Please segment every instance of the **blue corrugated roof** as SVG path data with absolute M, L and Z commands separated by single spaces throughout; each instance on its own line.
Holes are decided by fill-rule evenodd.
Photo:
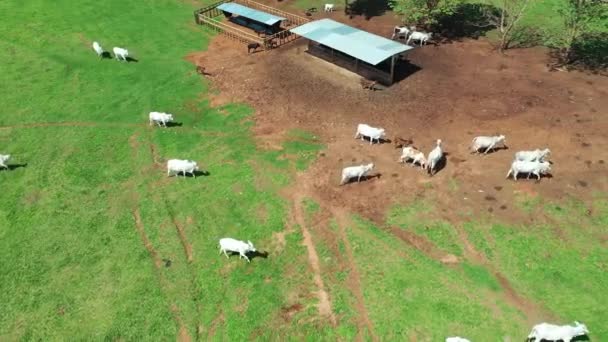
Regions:
M 218 6 L 217 5 L 217 9 L 231 13 L 241 16 L 269 25 L 273 25 L 280 21 L 286 20 L 286 18 L 280 17 L 261 11 L 244 6 L 234 3 L 225 3 Z
M 310 22 L 292 29 L 290 31 L 296 34 L 317 42 L 366 62 L 370 64 L 375 65 L 397 54 L 413 49 L 413 47 L 364 31 L 351 27 L 329 19 L 322 19 L 316 21 Z

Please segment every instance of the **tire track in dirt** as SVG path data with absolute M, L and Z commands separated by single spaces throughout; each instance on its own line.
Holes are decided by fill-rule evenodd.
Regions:
M 319 257 L 315 248 L 311 233 L 307 227 L 305 217 L 302 208 L 302 203 L 304 196 L 297 191 L 293 199 L 292 214 L 292 218 L 293 223 L 299 225 L 301 229 L 303 237 L 303 243 L 306 247 L 308 252 L 309 263 L 313 271 L 313 280 L 318 289 L 317 294 L 319 301 L 318 308 L 320 315 L 328 317 L 332 326 L 337 326 L 337 321 L 332 309 L 332 306 L 329 295 L 325 288 L 321 273 Z
M 341 238 L 344 244 L 347 257 L 347 266 L 350 271 L 348 274 L 347 284 L 356 299 L 356 309 L 358 313 L 358 321 L 357 319 L 358 333 L 357 340 L 364 340 L 365 336 L 363 334 L 364 327 L 366 327 L 373 341 L 378 341 L 378 339 L 375 335 L 372 321 L 370 320 L 368 312 L 366 308 L 361 283 L 361 278 L 356 266 L 351 246 L 346 233 L 346 228 L 351 222 L 348 216 L 348 213 L 341 209 L 332 208 L 331 211 L 332 215 L 336 220 L 338 224 Z
M 162 291 L 167 295 L 166 289 L 170 287 L 168 282 L 162 273 L 162 260 L 146 234 L 139 207 L 139 197 L 134 184 L 131 184 L 129 191 L 134 201 L 134 208 L 131 210 L 135 225 L 135 227 L 141 239 L 144 246 L 148 252 L 152 260 L 155 267 L 155 271 Z M 177 325 L 178 329 L 178 333 L 177 340 L 181 342 L 190 342 L 191 339 L 181 317 L 179 307 L 173 302 L 170 307 L 173 318 Z M 136 132 L 128 138 L 133 160 L 136 160 L 137 154 L 139 147 L 139 143 L 137 140 L 140 135 Z
M 384 229 L 394 236 L 401 240 L 422 253 L 426 256 L 432 259 L 440 262 L 444 264 L 456 264 L 460 262 L 457 256 L 443 251 L 437 247 L 430 241 L 424 237 L 409 231 L 403 230 L 397 227 L 390 227 L 385 229 Z
M 519 310 L 526 318 L 527 324 L 535 324 L 539 321 L 543 320 L 556 318 L 546 310 L 542 308 L 539 304 L 525 298 L 514 289 L 510 282 L 486 257 L 483 253 L 478 251 L 470 241 L 467 234 L 462 227 L 455 225 L 460 239 L 464 247 L 464 254 L 467 259 L 484 267 L 490 271 L 498 281 L 503 290 L 502 297 L 505 302 Z

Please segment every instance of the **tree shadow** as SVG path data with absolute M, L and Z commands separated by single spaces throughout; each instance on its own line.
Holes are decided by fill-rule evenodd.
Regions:
M 554 49 L 549 55 L 560 65 L 565 66 L 569 69 L 606 74 L 608 73 L 608 49 L 608 33 L 598 33 L 583 35 L 576 40 L 573 44 L 569 55 L 565 50 Z
M 27 167 L 28 164 L 26 163 L 22 164 L 8 164 L 7 167 L 8 168 L 0 167 L 0 171 L 11 171 L 19 168 L 23 168 Z
M 442 42 L 458 41 L 464 38 L 478 39 L 479 37 L 484 35 L 489 31 L 497 27 L 493 24 L 489 23 L 487 16 L 488 12 L 494 14 L 499 13 L 499 8 L 488 4 L 470 3 L 464 3 L 457 6 L 455 13 L 449 16 L 445 16 L 439 19 L 437 24 L 432 27 L 433 32 L 438 32 Z
M 364 16 L 365 20 L 369 20 L 373 17 L 383 15 L 386 11 L 390 9 L 389 2 L 388 0 L 355 0 L 350 2 L 346 0 L 345 14 L 349 15 L 351 19 L 356 15 Z

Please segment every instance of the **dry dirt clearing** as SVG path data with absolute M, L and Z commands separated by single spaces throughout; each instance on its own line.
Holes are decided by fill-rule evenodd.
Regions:
M 309 130 L 320 136 L 328 146 L 311 168 L 299 176 L 295 187 L 308 190 L 307 194 L 327 207 L 345 208 L 381 223 L 389 204 L 422 196 L 435 200 L 446 220 L 465 211 L 486 212 L 517 223 L 527 220 L 510 209 L 513 197 L 523 193 L 558 200 L 570 195 L 585 200 L 594 192 L 608 190 L 607 172 L 608 78 L 584 74 L 546 71 L 546 51 L 540 48 L 509 51 L 508 55 L 500 55 L 485 41 L 466 40 L 462 42 L 417 48 L 408 55 L 410 74 L 387 90 L 372 92 L 361 89 L 357 76 L 307 54 L 304 39 L 273 51 L 247 55 L 245 46 L 221 36 L 214 39 L 206 52 L 190 54 L 187 59 L 206 68 L 215 76 L 210 78 L 220 95 L 212 99 L 215 105 L 233 101 L 249 103 L 255 110 L 255 132 L 261 146 L 273 148 L 285 132 L 294 128 Z M 414 145 L 428 153 L 438 138 L 442 139 L 448 156 L 446 166 L 433 178 L 418 169 L 397 163 L 400 152 L 390 144 L 372 145 L 353 138 L 358 122 L 386 128 L 389 138 L 396 136 L 414 139 Z M 514 152 L 518 150 L 549 147 L 552 151 L 553 177 L 538 182 L 524 179 L 517 182 L 505 179 Z M 470 155 L 468 148 L 473 136 L 497 134 L 506 134 L 508 149 L 484 156 Z M 338 186 L 341 167 L 370 161 L 375 163 L 378 176 L 363 183 Z M 387 31 L 372 25 L 370 31 Z

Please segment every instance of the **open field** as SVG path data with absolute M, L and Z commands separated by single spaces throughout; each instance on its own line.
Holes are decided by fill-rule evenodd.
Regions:
M 192 21 L 192 11 L 201 3 L 154 0 L 143 3 L 112 1 L 56 1 L 52 7 L 41 0 L 0 2 L 1 13 L 11 13 L 0 27 L 0 60 L 7 61 L 0 77 L 0 152 L 13 154 L 12 170 L 0 170 L 0 257 L 4 260 L 0 275 L 0 340 L 286 340 L 387 340 L 440 341 L 447 335 L 467 336 L 473 341 L 523 341 L 532 325 L 543 320 L 563 324 L 578 320 L 588 325 L 592 342 L 608 339 L 608 284 L 605 276 L 608 265 L 608 195 L 607 78 L 576 73 L 548 73 L 544 49 L 518 50 L 499 57 L 484 40 L 425 47 L 408 55 L 413 66 L 403 68 L 404 80 L 387 90 L 373 93 L 360 90 L 358 78 L 306 54 L 302 42 L 247 56 L 245 47 L 222 37 L 210 37 Z M 445 140 L 448 164 L 432 179 L 417 169 L 395 163 L 400 153 L 388 144 L 372 145 L 353 139 L 354 128 L 359 121 L 385 127 L 389 133 L 411 139 L 426 152 L 437 137 Z M 553 150 L 553 178 L 517 182 L 503 179 L 514 151 L 546 146 Z M 265 255 L 247 262 L 218 255 L 217 239 L 228 236 L 252 241 Z M 473 156 L 466 150 L 473 135 L 505 133 L 509 149 L 484 156 Z M 338 186 L 340 168 L 367 160 L 376 163 L 379 176 L 358 184 Z M 209 174 L 195 178 L 166 177 L 165 161 L 170 158 L 196 159 Z M 136 63 L 99 60 L 89 46 L 96 39 L 109 51 L 114 45 L 128 48 Z M 352 19 L 355 26 L 385 35 L 396 22 L 390 13 L 372 20 Z M 180 125 L 164 129 L 147 126 L 148 111 L 173 112 Z M 214 77 L 202 78 L 194 72 L 194 64 L 203 64 Z M 331 17 L 348 20 L 336 12 Z

